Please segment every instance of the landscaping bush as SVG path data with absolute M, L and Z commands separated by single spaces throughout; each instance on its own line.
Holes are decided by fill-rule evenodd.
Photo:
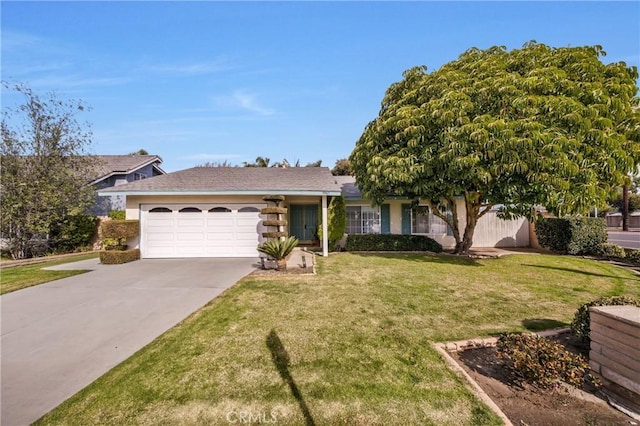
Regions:
M 426 236 L 412 235 L 376 234 L 351 234 L 347 236 L 346 251 L 428 251 L 438 253 L 442 252 L 443 248 L 438 242 Z
M 550 249 L 554 251 L 566 253 L 573 255 L 582 254 L 596 254 L 599 246 L 607 241 L 608 236 L 604 220 L 600 218 L 580 217 L 567 217 L 565 218 L 539 218 L 535 224 L 537 237 L 541 246 Z
M 111 219 L 116 220 L 125 220 L 126 218 L 126 212 L 122 210 L 113 210 L 108 213 L 108 217 Z
M 537 335 L 519 334 L 502 334 L 497 341 L 497 355 L 503 362 L 504 367 L 509 371 L 514 381 L 521 383 L 527 383 L 543 389 L 558 387 L 562 381 L 580 388 L 586 381 L 596 385 L 596 379 L 590 375 L 590 369 L 587 361 L 583 356 L 570 352 L 562 345 Z
M 103 264 L 121 264 L 133 261 L 140 259 L 140 253 L 139 249 L 129 249 L 131 250 L 114 251 L 100 251 L 100 262 Z
M 99 220 L 96 216 L 80 214 L 81 215 L 68 215 L 56 226 L 52 230 L 50 236 L 50 245 L 53 250 L 60 253 L 67 253 L 72 252 L 80 248 L 90 245 L 91 240 L 96 233 Z
M 603 297 L 584 304 L 580 306 L 574 315 L 574 318 L 571 324 L 571 329 L 575 335 L 579 337 L 586 344 L 590 343 L 590 317 L 589 308 L 593 306 L 601 306 L 624 305 L 640 306 L 640 300 L 633 297 L 625 296 L 613 296 L 611 297 Z
M 328 206 L 328 215 L 327 213 L 329 234 L 328 237 L 328 247 L 329 251 L 335 251 L 337 242 L 343 238 L 346 228 L 346 209 L 345 200 L 343 196 L 332 197 L 332 198 Z M 323 236 L 322 229 L 322 222 L 319 220 L 317 231 L 318 239 L 322 240 Z M 320 209 L 319 214 L 319 218 L 321 218 L 322 214 Z
M 135 237 L 139 235 L 139 220 L 111 220 L 109 221 L 103 221 L 101 225 L 102 238 L 117 238 L 115 239 Z
M 609 243 L 604 243 L 597 247 L 596 253 L 598 256 L 610 259 L 621 259 L 626 257 L 626 253 L 624 248 L 618 245 Z
M 640 250 L 634 249 L 627 249 L 626 252 L 626 256 L 625 256 L 627 260 L 628 261 L 635 264 L 639 264 L 640 266 Z

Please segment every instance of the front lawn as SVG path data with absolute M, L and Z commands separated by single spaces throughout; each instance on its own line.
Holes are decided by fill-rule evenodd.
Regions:
M 0 270 L 0 294 L 3 294 L 39 284 L 83 273 L 88 271 L 83 270 L 65 271 L 61 271 L 43 270 L 42 268 L 73 262 L 90 259 L 98 257 L 97 253 L 91 253 L 84 255 L 76 256 L 69 258 L 59 260 L 9 268 L 4 268 Z
M 240 424 L 242 419 L 281 425 L 315 424 L 396 425 L 418 424 L 479 425 L 501 424 L 499 420 L 467 390 L 462 380 L 449 371 L 430 343 L 494 335 L 495 333 L 567 325 L 580 304 L 600 296 L 624 294 L 640 297 L 640 277 L 615 266 L 578 258 L 541 255 L 514 255 L 499 259 L 471 260 L 447 256 L 338 254 L 319 260 L 318 276 L 253 276 L 245 279 L 40 420 L 38 424 Z

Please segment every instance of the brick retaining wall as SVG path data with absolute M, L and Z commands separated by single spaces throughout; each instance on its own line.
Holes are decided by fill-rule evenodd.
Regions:
M 603 383 L 603 391 L 614 405 L 636 418 L 640 418 L 640 307 L 628 306 L 600 306 L 590 308 L 590 328 L 591 346 L 589 355 L 591 368 L 599 375 Z

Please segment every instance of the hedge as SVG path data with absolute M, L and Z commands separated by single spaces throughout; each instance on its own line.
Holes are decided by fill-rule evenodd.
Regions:
M 125 220 L 126 218 L 126 212 L 123 210 L 113 210 L 108 213 L 108 217 L 113 220 Z
M 50 234 L 50 244 L 55 251 L 64 253 L 71 252 L 79 248 L 90 245 L 91 240 L 97 231 L 99 220 L 96 216 L 80 214 L 81 215 L 71 215 L 67 216 L 59 223 L 55 225 Z
M 134 261 L 140 259 L 140 249 L 130 249 L 128 250 L 124 250 L 122 251 L 118 250 L 100 251 L 100 262 L 103 264 L 121 264 Z
M 425 236 L 413 235 L 377 234 L 350 234 L 347 238 L 345 249 L 347 251 L 428 251 L 438 253 L 442 252 L 443 248 L 440 244 L 431 238 Z
M 566 218 L 540 218 L 535 224 L 537 237 L 541 246 L 557 252 L 567 253 L 572 255 L 583 254 L 593 254 L 597 253 L 598 247 L 607 241 L 608 236 L 604 220 L 600 218 L 578 217 L 568 217 Z
M 103 221 L 101 225 L 102 238 L 115 238 L 115 239 L 135 237 L 139 235 L 139 220 L 111 220 L 109 221 Z

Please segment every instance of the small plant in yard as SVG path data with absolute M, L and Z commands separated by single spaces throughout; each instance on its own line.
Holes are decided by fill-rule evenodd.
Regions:
M 257 250 L 276 260 L 278 270 L 286 270 L 286 258 L 298 244 L 298 238 L 291 236 L 284 239 L 275 239 L 263 243 L 258 246 Z
M 588 345 L 590 342 L 590 319 L 589 308 L 593 306 L 629 305 L 636 306 L 640 306 L 640 299 L 628 296 L 614 296 L 612 297 L 603 297 L 581 305 L 575 313 L 574 318 L 571 324 L 571 328 L 573 333 L 580 338 Z
M 640 249 L 628 249 L 626 252 L 626 259 L 631 263 L 632 263 L 640 265 Z
M 517 382 L 528 383 L 538 388 L 547 389 L 559 386 L 561 381 L 580 388 L 586 382 L 596 385 L 596 379 L 589 374 L 590 369 L 587 361 L 583 356 L 572 353 L 560 344 L 536 335 L 520 334 L 504 334 L 499 337 L 497 344 L 497 356 L 502 359 L 505 367 L 513 376 Z
M 597 246 L 596 253 L 598 256 L 610 259 L 621 259 L 626 257 L 626 253 L 624 248 L 618 245 L 609 243 L 604 243 Z

